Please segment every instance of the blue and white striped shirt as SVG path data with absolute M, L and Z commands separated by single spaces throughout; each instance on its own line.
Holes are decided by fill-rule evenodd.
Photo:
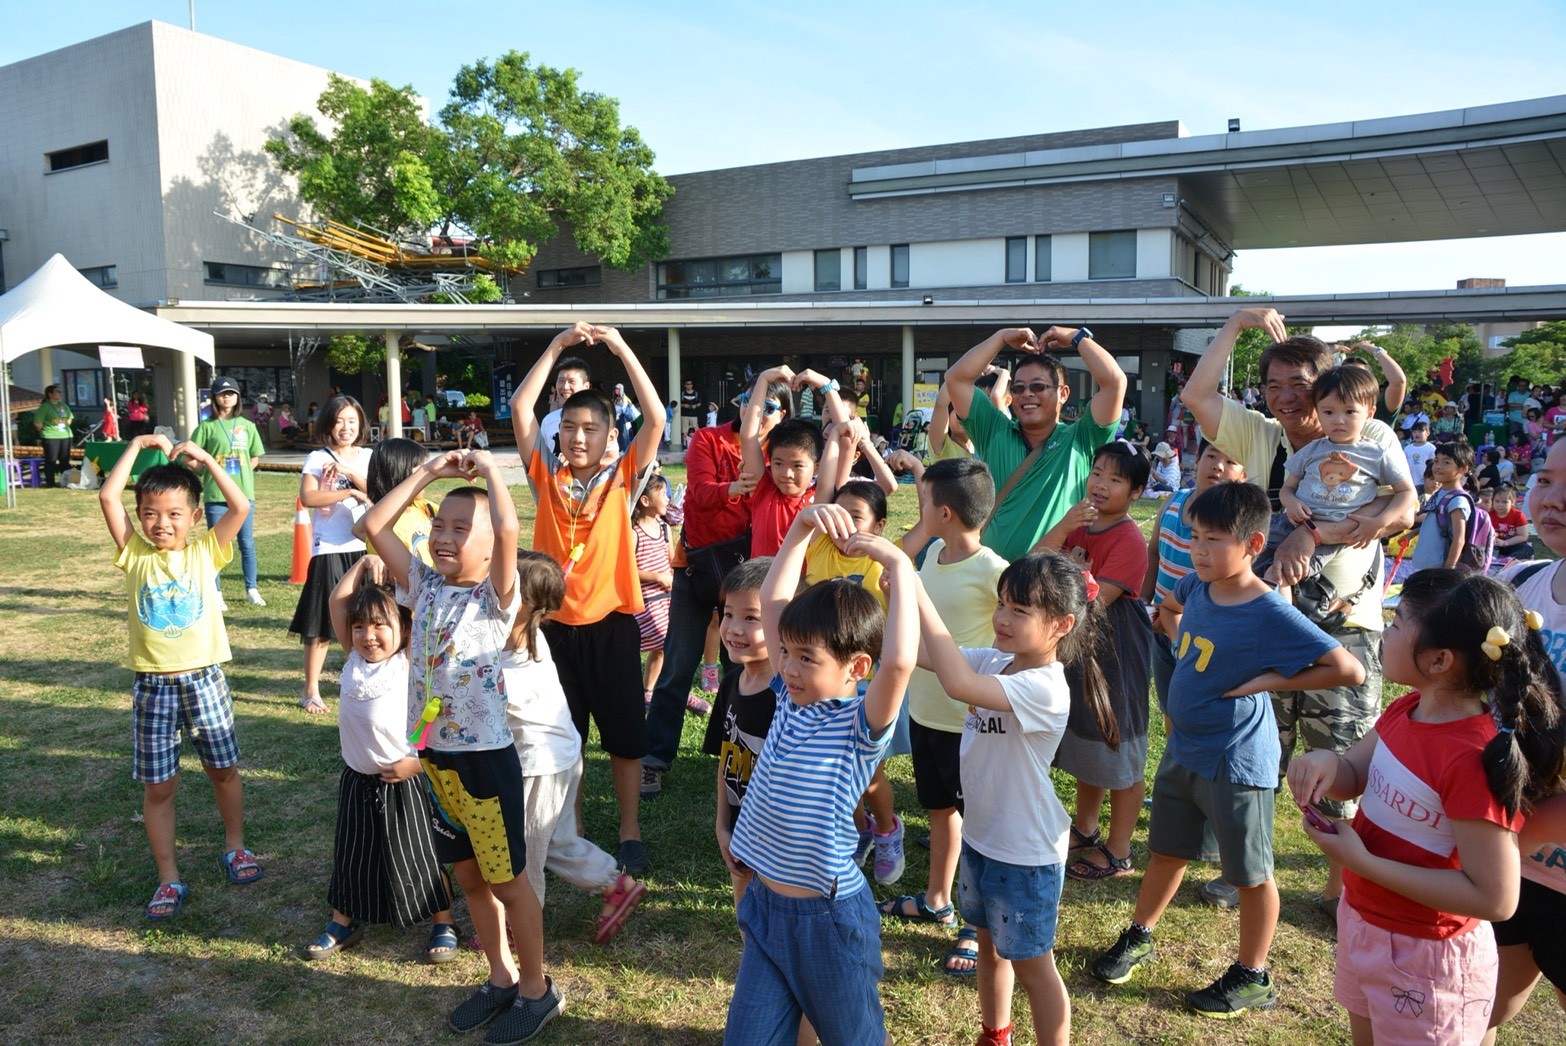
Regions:
M 852 815 L 893 735 L 890 726 L 879 740 L 871 739 L 862 698 L 832 699 L 801 706 L 790 700 L 780 680 L 774 680 L 778 706 L 747 789 L 731 842 L 731 854 L 771 881 L 841 898 L 851 896 L 869 884 L 852 859 L 858 838 Z

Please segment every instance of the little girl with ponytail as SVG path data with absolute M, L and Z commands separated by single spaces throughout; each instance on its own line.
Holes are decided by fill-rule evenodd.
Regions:
M 1509 585 L 1449 568 L 1419 571 L 1406 582 L 1395 618 L 1384 634 L 1382 661 L 1385 678 L 1416 688 L 1387 707 L 1372 732 L 1341 756 L 1321 749 L 1294 760 L 1287 771 L 1290 788 L 1302 809 L 1322 799 L 1364 798 L 1351 827 L 1322 832 L 1307 814 L 1305 832 L 1344 869 L 1344 897 L 1339 909 L 1335 997 L 1349 1012 L 1354 1041 L 1481 1042 L 1496 992 L 1497 952 L 1490 922 L 1509 918 L 1519 902 L 1519 856 L 1515 835 L 1533 803 L 1556 790 L 1564 766 L 1561 686 L 1538 634 L 1539 616 L 1525 611 Z

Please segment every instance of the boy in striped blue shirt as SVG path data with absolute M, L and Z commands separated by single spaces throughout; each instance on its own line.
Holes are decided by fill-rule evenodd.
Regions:
M 882 969 L 878 915 L 866 880 L 852 858 L 858 839 L 852 812 L 883 755 L 917 657 L 919 638 L 915 578 L 910 560 L 883 537 L 857 532 L 846 508 L 831 504 L 808 507 L 796 518 L 770 568 L 761 592 L 763 627 L 782 688 L 774 718 L 747 789 L 729 849 L 735 859 L 756 873 L 737 910 L 745 944 L 728 1015 L 725 1044 L 793 1044 L 801 1015 L 808 1019 L 823 1043 L 877 1046 L 885 1041 L 884 1015 L 877 991 Z M 794 597 L 809 542 L 818 530 L 849 556 L 866 556 L 882 566 L 887 609 L 856 582 L 839 579 L 820 582 Z

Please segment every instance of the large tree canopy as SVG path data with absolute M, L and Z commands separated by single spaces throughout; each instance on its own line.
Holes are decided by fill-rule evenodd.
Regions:
M 482 61 L 460 69 L 437 125 L 428 124 L 412 87 L 395 88 L 376 79 L 368 89 L 333 75 L 317 106 L 336 126 L 328 136 L 306 115 L 295 116 L 286 135 L 268 141 L 267 150 L 283 169 L 299 176 L 301 197 L 326 217 L 349 223 L 361 222 L 398 236 L 470 236 L 482 242 L 486 255 L 510 265 L 525 265 L 562 224 L 569 225 L 578 248 L 614 268 L 633 269 L 668 253 L 667 230 L 662 221 L 662 204 L 674 189 L 652 169 L 654 155 L 634 127 L 621 126 L 616 100 L 578 87 L 578 72 L 531 65 L 527 53 L 510 52 L 493 63 Z

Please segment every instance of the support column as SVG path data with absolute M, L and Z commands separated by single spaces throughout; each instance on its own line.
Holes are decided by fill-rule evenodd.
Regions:
M 42 392 L 49 385 L 55 383 L 52 360 L 52 349 L 47 347 L 39 349 L 39 386 L 38 391 Z
M 175 352 L 178 362 L 178 379 L 177 400 L 179 417 L 183 427 L 182 438 L 190 438 L 199 424 L 199 399 L 197 390 L 196 363 L 195 356 L 187 352 Z
M 671 448 L 683 448 L 685 442 L 681 436 L 681 415 L 678 405 L 682 389 L 680 333 L 679 328 L 671 327 L 667 329 L 668 363 L 668 398 L 676 402 L 675 415 L 672 424 L 674 429 L 669 435 Z
M 385 377 L 387 386 L 388 408 L 388 419 L 386 429 L 382 434 L 383 438 L 400 438 L 404 435 L 401 418 L 402 399 L 399 331 L 389 329 L 384 332 L 385 348 Z
M 914 328 L 910 326 L 902 326 L 902 392 L 901 390 L 904 419 L 914 407 L 915 363 Z

